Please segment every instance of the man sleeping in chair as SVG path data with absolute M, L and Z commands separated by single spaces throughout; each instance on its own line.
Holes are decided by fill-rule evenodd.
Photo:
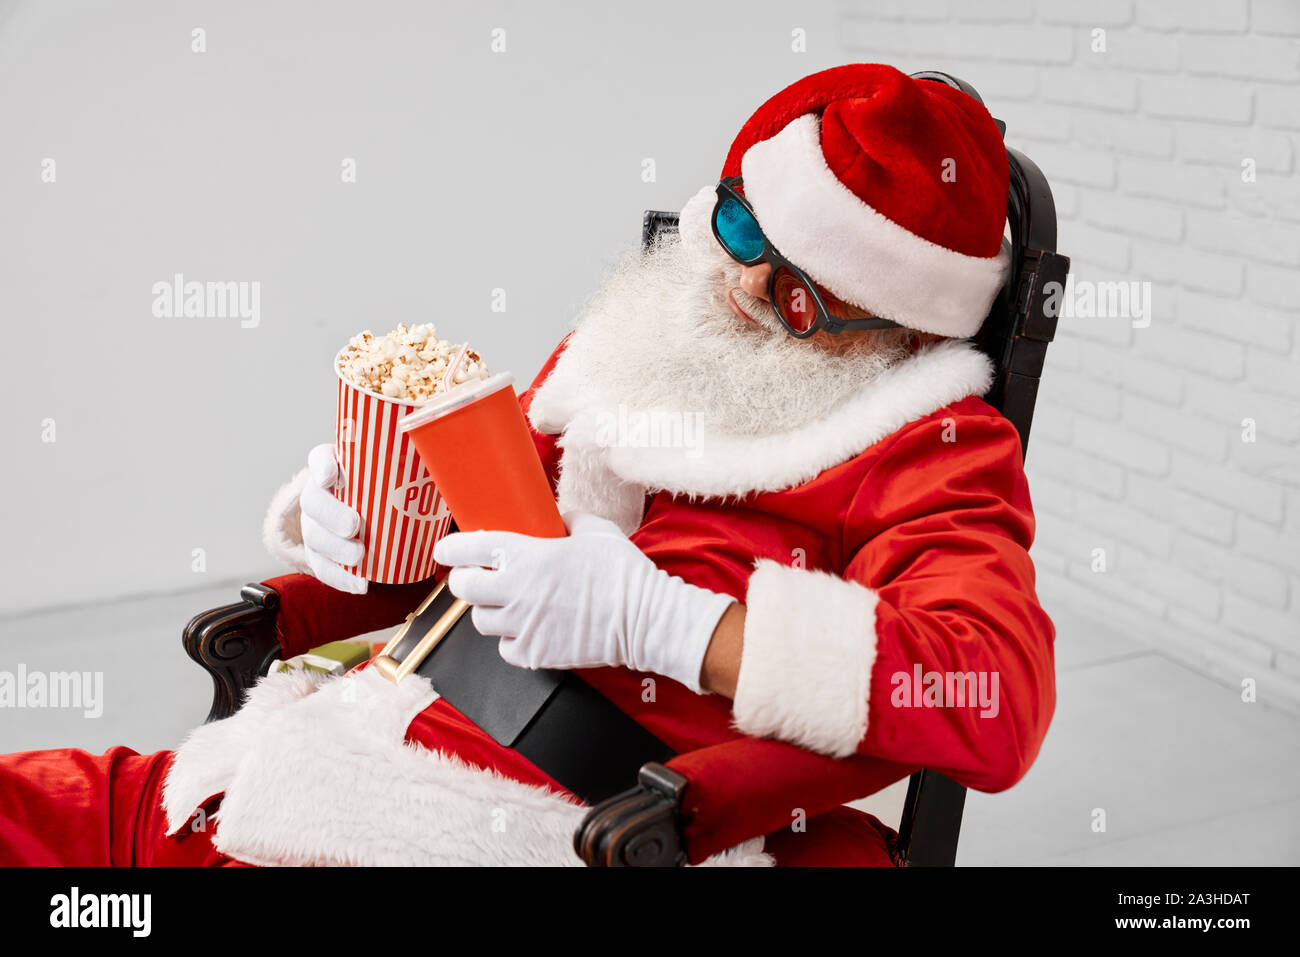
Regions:
M 1008 272 L 1003 242 L 1009 175 L 1001 135 L 983 105 L 958 90 L 877 65 L 847 65 L 809 76 L 772 97 L 739 131 L 717 183 L 704 187 L 681 211 L 680 234 L 620 263 L 520 400 L 570 535 L 556 540 L 492 531 L 452 533 L 434 552 L 481 633 L 499 637 L 499 656 L 516 666 L 573 670 L 604 699 L 678 753 L 748 735 L 779 739 L 816 752 L 935 769 L 982 791 L 1010 788 L 1034 761 L 1054 709 L 1053 626 L 1037 601 L 1030 549 L 1034 522 L 1016 429 L 979 397 L 991 386 L 992 364 L 971 342 Z M 197 729 L 175 753 L 39 751 L 0 758 L 0 862 L 48 864 L 578 864 L 571 841 L 585 808 L 541 767 L 487 735 L 417 675 L 394 685 L 365 667 L 343 677 L 269 675 L 235 716 Z M 362 557 L 358 518 L 331 494 L 338 467 L 326 445 L 268 515 L 271 540 L 295 566 L 349 592 L 367 588 L 343 569 Z M 728 864 L 889 863 L 893 832 L 868 814 L 844 809 L 737 847 L 716 859 Z M 616 412 L 689 420 L 691 441 L 668 446 L 611 439 L 607 425 Z M 976 676 L 968 700 L 945 700 L 946 678 Z

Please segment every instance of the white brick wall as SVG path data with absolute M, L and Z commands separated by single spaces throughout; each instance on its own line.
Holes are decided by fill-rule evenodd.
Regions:
M 1063 320 L 1045 371 L 1027 466 L 1040 524 L 1035 552 L 1044 602 L 1099 616 L 1230 684 L 1254 677 L 1262 700 L 1300 707 L 1300 177 L 1300 4 L 1292 0 L 1090 0 L 927 0 L 923 3 L 846 0 L 839 31 L 846 60 L 888 62 L 905 71 L 941 68 L 973 83 L 1008 129 L 1007 141 L 1038 161 L 1054 184 L 1060 217 L 1059 249 L 1073 258 L 1075 279 L 1151 281 L 1153 319 L 1145 329 L 1124 318 Z M 1091 570 L 1096 548 L 1106 549 L 1106 572 Z M 1244 419 L 1255 420 L 1257 441 L 1243 442 Z M 1242 162 L 1254 159 L 1256 181 L 1243 181 Z M 1105 52 L 1093 52 L 1096 29 L 1105 30 Z

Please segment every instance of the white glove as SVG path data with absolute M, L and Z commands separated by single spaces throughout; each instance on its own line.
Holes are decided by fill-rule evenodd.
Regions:
M 335 497 L 332 491 L 342 478 L 332 443 L 313 447 L 308 456 L 308 477 L 300 495 L 301 531 L 305 560 L 311 574 L 332 588 L 355 594 L 367 593 L 368 580 L 346 571 L 343 566 L 357 565 L 365 556 L 365 547 L 359 539 L 361 516 Z
M 700 671 L 714 628 L 734 599 L 687 583 L 657 568 L 612 522 L 587 513 L 565 515 L 570 537 L 556 539 L 531 537 L 503 531 L 460 532 L 445 537 L 434 546 L 437 563 L 452 568 L 447 582 L 453 594 L 473 605 L 472 620 L 483 634 L 500 636 L 499 653 L 507 662 L 530 669 L 617 666 L 667 676 L 701 694 Z

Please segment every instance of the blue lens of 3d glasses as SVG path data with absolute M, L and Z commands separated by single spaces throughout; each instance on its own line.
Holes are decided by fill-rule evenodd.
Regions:
M 732 256 L 743 262 L 755 260 L 762 254 L 765 246 L 765 238 L 755 219 L 743 205 L 734 199 L 726 198 L 717 208 L 715 215 L 715 227 L 719 237 Z

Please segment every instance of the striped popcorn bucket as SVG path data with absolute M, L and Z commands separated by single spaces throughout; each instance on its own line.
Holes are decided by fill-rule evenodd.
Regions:
M 408 437 L 396 427 L 400 418 L 417 407 L 358 387 L 341 377 L 337 355 L 334 366 L 338 382 L 336 453 L 342 477 L 334 492 L 337 498 L 361 515 L 361 540 L 367 549 L 362 563 L 347 570 L 379 584 L 401 584 L 430 579 L 434 574 L 433 545 L 447 532 L 452 517 Z

